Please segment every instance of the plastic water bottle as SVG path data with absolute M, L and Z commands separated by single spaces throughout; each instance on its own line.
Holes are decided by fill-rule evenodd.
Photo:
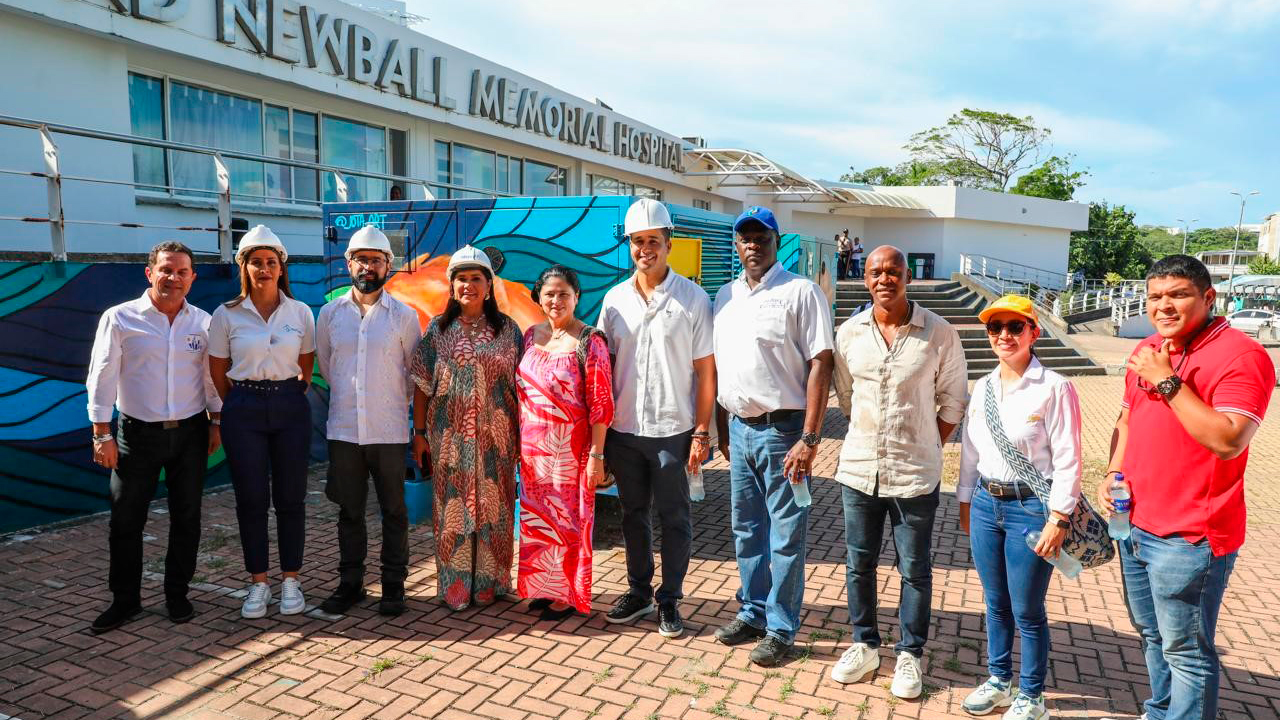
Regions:
M 809 478 L 808 474 L 798 482 L 790 484 L 797 507 L 807 507 L 811 505 L 812 499 L 807 485 Z
M 694 471 L 688 473 L 689 491 L 689 497 L 692 502 L 699 502 L 705 499 L 705 490 L 701 466 L 698 466 Z
M 1131 531 L 1130 516 L 1131 494 L 1127 485 L 1124 481 L 1124 473 L 1116 473 L 1114 481 L 1109 491 L 1116 510 L 1111 516 L 1108 523 L 1108 533 L 1111 538 L 1118 540 L 1123 540 L 1129 538 Z
M 1057 558 L 1043 558 L 1058 569 L 1067 577 L 1076 580 L 1083 568 L 1080 562 L 1065 551 L 1060 549 Z M 1024 535 L 1027 546 L 1034 551 L 1042 535 L 1039 530 L 1033 530 L 1028 532 L 1024 531 Z

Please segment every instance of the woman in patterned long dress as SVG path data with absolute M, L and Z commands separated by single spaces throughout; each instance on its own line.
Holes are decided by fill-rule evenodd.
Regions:
M 514 538 L 515 464 L 518 442 L 518 426 L 515 372 L 520 357 L 522 337 L 516 322 L 499 311 L 492 289 L 494 276 L 487 255 L 467 245 L 453 254 L 448 269 L 451 296 L 444 312 L 431 320 L 409 370 L 415 385 L 413 450 L 416 458 L 428 453 L 433 459 L 433 522 L 436 551 L 438 595 L 453 610 L 492 603 L 498 596 L 510 593 Z
M 544 271 L 532 291 L 548 319 L 524 333 L 525 353 L 518 370 L 521 441 L 521 537 L 518 590 L 521 597 L 536 599 L 529 607 L 543 610 L 542 619 L 557 620 L 576 612 L 589 613 L 591 600 L 592 551 L 595 487 L 604 477 L 603 444 L 613 413 L 612 375 L 607 346 L 600 333 L 589 334 L 585 362 L 580 361 L 578 347 L 586 326 L 573 315 L 581 291 L 575 272 L 558 264 Z

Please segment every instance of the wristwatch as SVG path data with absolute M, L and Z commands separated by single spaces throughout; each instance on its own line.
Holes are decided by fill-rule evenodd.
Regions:
M 1154 386 L 1156 390 L 1166 401 L 1171 400 L 1181 387 L 1183 383 L 1182 379 L 1176 375 L 1172 375 Z
M 1053 515 L 1049 515 L 1049 520 L 1060 529 L 1070 529 L 1070 521 L 1063 519 L 1057 517 Z
M 426 428 L 413 428 L 413 434 L 418 436 L 427 437 L 427 432 Z
M 801 440 L 806 446 L 811 448 L 816 446 L 819 442 L 819 437 L 817 433 L 813 432 L 807 432 L 801 435 Z

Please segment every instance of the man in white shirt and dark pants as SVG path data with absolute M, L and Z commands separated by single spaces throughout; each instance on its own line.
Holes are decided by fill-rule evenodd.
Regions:
M 193 252 L 179 242 L 164 242 L 151 250 L 145 271 L 150 287 L 141 297 L 110 308 L 101 316 L 94 342 L 86 385 L 89 417 L 93 427 L 94 463 L 111 470 L 110 489 L 109 586 L 114 601 L 90 626 L 94 634 L 120 627 L 141 609 L 143 532 L 163 469 L 165 476 L 170 524 L 164 583 L 167 614 L 176 624 L 190 620 L 195 612 L 186 595 L 195 570 L 200 533 L 201 503 L 208 457 L 219 447 L 218 418 L 222 405 L 209 377 L 207 359 L 209 314 L 184 300 L 196 277 Z M 114 436 L 110 428 L 114 408 L 119 410 L 118 430 Z
M 901 638 L 894 648 L 897 659 L 891 691 L 897 698 L 917 698 L 922 690 L 920 661 L 928 635 L 932 588 L 931 537 L 937 507 L 942 466 L 942 446 L 964 415 L 967 399 L 967 370 L 962 344 L 956 330 L 945 319 L 907 299 L 906 290 L 911 278 L 904 253 L 891 246 L 881 246 L 869 255 L 863 279 L 872 297 L 872 306 L 847 320 L 836 333 L 835 390 L 842 410 L 850 419 L 835 478 L 842 485 L 848 560 L 847 589 L 853 644 L 832 669 L 832 678 L 843 684 L 858 681 L 878 669 L 880 637 L 877 627 L 876 575 L 886 515 L 890 522 L 902 580 L 899 612 Z
M 709 431 L 715 396 L 711 303 L 704 289 L 673 270 L 668 263 L 674 227 L 665 204 L 643 197 L 630 207 L 624 222 L 636 273 L 604 295 L 598 326 L 606 335 L 613 358 L 614 420 L 605 444 L 606 459 L 617 480 L 623 511 L 622 529 L 626 545 L 629 590 L 606 616 L 607 623 L 624 623 L 651 612 L 654 607 L 651 508 L 656 505 L 662 529 L 662 582 L 655 595 L 659 611 L 659 634 L 672 639 L 684 633 L 677 605 L 690 558 L 692 533 L 688 473 L 698 470 L 710 451 Z
M 345 256 L 353 285 L 350 292 L 327 303 L 320 312 L 316 326 L 317 361 L 330 390 L 327 430 L 329 461 L 326 496 L 338 505 L 339 585 L 320 607 L 325 613 L 342 614 L 365 597 L 364 580 L 367 549 L 366 508 L 369 481 L 371 477 L 382 517 L 381 583 L 382 593 L 378 608 L 382 615 L 399 615 L 405 611 L 404 585 L 408 560 L 408 518 L 404 495 L 406 449 L 409 441 L 409 403 L 413 393 L 407 370 L 421 333 L 416 311 L 383 291 L 394 258 L 388 238 L 376 227 L 368 224 L 352 235 Z
M 734 223 L 735 246 L 744 269 L 740 277 L 718 290 L 714 313 L 714 351 L 718 381 L 717 422 L 720 448 L 731 465 L 732 525 L 741 580 L 739 615 L 732 622 L 716 631 L 716 639 L 730 646 L 761 639 L 749 658 L 758 665 L 771 666 L 783 661 L 795 641 L 803 594 L 808 505 L 808 480 L 826 408 L 832 365 L 832 318 L 830 301 L 814 282 L 785 270 L 778 262 L 779 227 L 770 209 L 753 205 Z

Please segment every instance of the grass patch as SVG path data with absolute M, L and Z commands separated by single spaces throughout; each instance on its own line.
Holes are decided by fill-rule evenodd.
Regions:
M 613 676 L 613 667 L 606 667 L 605 669 L 594 674 L 593 679 L 595 683 L 600 683 Z
M 204 552 L 211 552 L 220 549 L 225 546 L 230 542 L 230 534 L 221 528 L 214 528 L 205 534 L 200 543 L 200 550 Z
M 810 642 L 817 642 L 823 640 L 833 640 L 837 637 L 834 633 L 823 630 L 810 632 L 809 636 Z
M 213 556 L 206 560 L 205 564 L 209 569 L 216 570 L 222 569 L 230 564 L 230 560 L 221 556 Z
M 726 701 L 722 698 L 707 711 L 711 714 L 719 717 L 732 718 L 736 718 L 727 708 Z
M 943 664 L 943 668 L 951 672 L 959 672 L 962 668 L 962 664 L 960 660 L 956 655 L 952 655 L 945 660 Z
M 666 691 L 668 696 L 681 695 L 691 695 L 688 691 L 678 687 L 669 686 Z
M 369 672 L 369 677 L 375 677 L 385 671 L 393 668 L 398 665 L 398 660 L 394 658 L 378 658 L 371 666 Z
M 822 706 L 817 709 L 817 713 L 825 717 L 832 717 L 835 713 L 835 709 L 828 706 Z
M 969 640 L 962 640 L 958 643 L 958 647 L 965 648 L 976 652 L 980 650 L 979 644 Z
M 710 688 L 710 685 L 704 681 L 699 680 L 695 681 L 697 688 L 694 696 L 700 698 L 706 695 Z
M 788 677 L 783 682 L 779 692 L 779 700 L 782 702 L 786 702 L 790 696 L 794 693 L 795 689 L 794 684 L 794 677 Z

